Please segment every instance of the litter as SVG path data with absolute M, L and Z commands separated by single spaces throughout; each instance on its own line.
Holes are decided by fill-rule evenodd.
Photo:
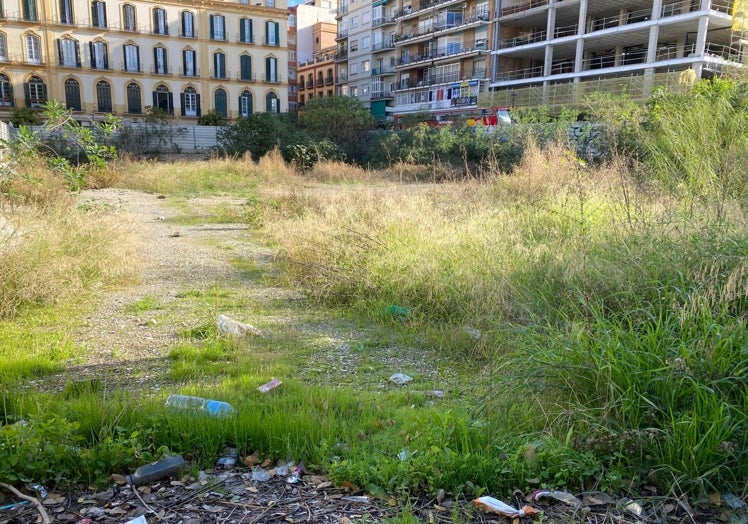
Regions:
M 141 515 L 141 516 L 135 518 L 125 523 L 126 524 L 148 524 L 146 518 L 145 520 L 145 516 Z
M 388 380 L 396 384 L 400 385 L 404 384 L 413 380 L 412 377 L 409 376 L 402 373 L 396 373 L 392 375 L 391 375 Z
M 403 321 L 410 316 L 412 312 L 409 308 L 402 306 L 391 304 L 386 309 L 386 313 L 391 316 L 396 318 L 398 320 Z
M 276 378 L 273 378 L 273 379 L 266 383 L 262 385 L 258 388 L 258 391 L 265 393 L 273 389 L 282 384 L 282 381 Z
M 534 515 L 540 512 L 536 509 L 527 505 L 520 509 L 517 509 L 497 499 L 488 496 L 484 496 L 476 499 L 473 501 L 475 505 L 487 511 L 505 516 L 510 518 L 514 518 Z
M 181 455 L 173 455 L 152 463 L 139 467 L 133 474 L 126 477 L 129 485 L 136 486 L 141 485 L 156 481 L 169 476 L 176 474 L 184 468 L 185 461 Z
M 251 480 L 254 481 L 265 482 L 269 480 L 270 476 L 269 472 L 265 470 L 260 466 L 255 466 L 252 470 Z
M 482 336 L 482 332 L 480 330 L 469 325 L 465 325 L 463 329 L 465 333 L 469 335 L 472 338 L 477 341 L 478 339 L 479 341 Z
M 220 313 L 217 318 L 217 326 L 220 333 L 240 337 L 247 335 L 261 336 L 261 332 L 256 328 L 249 324 L 239 322 L 228 317 Z
M 535 490 L 531 496 L 532 500 L 536 501 L 544 497 L 553 499 L 567 504 L 571 506 L 577 507 L 581 505 L 581 502 L 578 498 L 571 494 L 563 491 L 549 490 Z
M 238 457 L 238 452 L 237 448 L 228 447 L 224 449 L 223 454 L 217 461 L 216 464 L 217 467 L 228 470 L 232 469 L 235 465 Z
M 228 403 L 221 401 L 186 395 L 179 395 L 173 394 L 168 397 L 166 401 L 166 406 L 186 410 L 203 411 L 213 416 L 226 416 L 234 413 L 236 410 Z
M 287 476 L 286 482 L 289 484 L 297 484 L 300 480 L 302 475 L 303 469 L 301 465 L 296 465 L 293 469 L 288 477 Z

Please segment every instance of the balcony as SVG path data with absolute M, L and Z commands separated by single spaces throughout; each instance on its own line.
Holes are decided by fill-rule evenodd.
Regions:
M 370 99 L 373 100 L 394 99 L 394 92 L 390 91 L 371 91 L 370 95 Z
M 408 79 L 401 79 L 400 84 L 395 90 L 398 91 L 437 85 L 451 84 L 467 80 L 483 80 L 486 76 L 486 69 L 474 69 L 440 75 L 429 75 L 420 80 Z
M 262 81 L 266 83 L 277 84 L 281 83 L 281 75 L 263 75 L 263 77 Z
M 307 80 L 305 84 L 306 88 L 309 89 L 313 89 L 314 87 L 314 82 L 311 80 Z
M 388 40 L 387 41 L 377 42 L 372 43 L 372 53 L 376 53 L 395 49 L 394 41 Z
M 303 82 L 299 82 L 297 87 L 298 89 L 298 91 L 304 91 L 305 89 L 305 83 Z
M 347 60 L 348 55 L 348 51 L 345 49 L 341 49 L 335 52 L 335 60 L 336 62 L 340 61 L 344 61 Z
M 348 29 L 346 28 L 342 28 L 337 32 L 336 39 L 337 40 L 339 40 L 344 39 L 348 37 Z
M 399 60 L 396 67 L 403 68 L 417 67 L 424 62 L 439 61 L 452 59 L 475 53 L 487 52 L 486 42 L 482 39 L 476 41 L 462 44 L 450 44 L 445 47 L 438 48 L 435 50 L 427 50 L 423 55 L 402 55 Z
M 152 66 L 151 71 L 152 74 L 164 76 L 171 76 L 171 68 L 167 66 Z
M 375 67 L 371 69 L 371 76 L 377 76 L 392 75 L 396 74 L 395 66 L 390 65 L 387 65 L 379 67 Z
M 531 1 L 515 6 L 506 7 L 501 10 L 500 16 L 503 17 L 508 16 L 529 10 L 549 5 L 549 0 L 531 0 Z
M 331 75 L 325 77 L 324 82 L 325 85 L 333 85 L 334 83 L 334 77 Z
M 199 72 L 199 68 L 196 67 L 186 71 L 182 68 L 179 69 L 179 76 L 182 77 L 192 77 L 192 78 L 200 76 Z
M 389 17 L 380 17 L 373 19 L 371 23 L 372 28 L 394 24 L 396 23 L 396 16 L 391 16 Z
M 231 77 L 231 73 L 226 71 L 227 70 L 218 70 L 220 71 L 211 70 L 210 73 L 210 78 L 212 79 L 219 80 L 223 80 L 228 79 Z
M 434 26 L 419 32 L 407 32 L 400 34 L 395 34 L 392 40 L 398 45 L 402 45 L 404 42 L 413 43 L 409 41 L 425 40 L 430 39 L 442 33 L 452 32 L 460 28 L 465 28 L 472 25 L 486 24 L 490 21 L 488 13 L 484 11 L 469 12 L 462 20 L 456 23 L 451 23 L 435 24 Z
M 539 42 L 545 41 L 547 37 L 547 32 L 544 30 L 540 30 L 529 34 L 509 38 L 499 41 L 499 48 L 512 48 Z
M 316 79 L 315 83 L 315 87 L 323 87 L 324 85 L 324 79 L 321 77 L 320 77 Z
M 420 3 L 419 8 L 415 10 L 408 6 L 396 12 L 394 17 L 401 20 L 409 18 L 414 18 L 428 11 L 434 10 L 441 6 L 445 6 L 464 2 L 464 0 L 425 0 Z
M 239 73 L 236 78 L 237 81 L 242 82 L 248 83 L 248 82 L 252 83 L 257 81 L 257 79 L 256 74 L 247 74 L 241 75 L 243 74 Z

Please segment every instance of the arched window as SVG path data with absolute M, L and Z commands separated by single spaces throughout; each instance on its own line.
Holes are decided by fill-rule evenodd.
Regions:
M 75 111 L 81 111 L 80 87 L 78 81 L 72 78 L 65 81 L 65 96 L 66 108 Z
M 226 91 L 222 89 L 217 89 L 214 96 L 215 102 L 215 110 L 223 116 L 223 118 L 228 118 L 227 102 L 227 98 Z
M 41 107 L 47 100 L 47 87 L 41 78 L 37 76 L 32 76 L 27 83 L 24 84 L 25 92 L 26 107 Z
M 181 95 L 181 106 L 182 116 L 200 116 L 200 97 L 193 87 L 187 87 Z
M 105 81 L 99 81 L 96 86 L 98 107 L 97 108 L 98 112 L 111 113 L 112 111 L 112 105 L 111 88 L 109 83 Z
M 241 93 L 239 100 L 239 115 L 242 117 L 248 117 L 252 115 L 253 111 L 253 98 L 251 92 L 246 90 Z
M 141 91 L 139 85 L 133 82 L 127 85 L 127 112 L 131 114 L 142 114 Z
M 152 32 L 155 34 L 168 35 L 168 27 L 166 19 L 166 11 L 162 8 L 153 8 L 153 25 Z
M 0 106 L 9 107 L 13 106 L 13 98 L 12 85 L 9 79 L 9 77 L 4 74 L 0 74 Z
M 273 92 L 271 92 L 266 95 L 266 111 L 273 113 L 280 113 L 280 108 L 279 101 L 277 95 Z
M 73 14 L 73 0 L 59 0 L 59 9 L 60 23 L 69 25 L 74 23 Z
M 226 79 L 226 55 L 221 52 L 217 52 L 213 54 L 213 78 L 220 79 Z
M 173 115 L 173 94 L 171 93 L 166 85 L 161 84 L 152 92 L 153 102 L 153 107 L 162 109 L 169 115 Z

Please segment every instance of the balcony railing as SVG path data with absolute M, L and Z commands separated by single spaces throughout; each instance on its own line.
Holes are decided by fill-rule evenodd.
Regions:
M 506 7 L 501 10 L 501 16 L 507 16 L 521 12 L 540 7 L 545 6 L 549 4 L 549 0 L 531 0 L 531 1 L 515 6 Z
M 241 73 L 237 74 L 236 80 L 242 82 L 256 82 L 257 80 L 256 74 L 243 74 L 243 76 Z
M 227 79 L 231 78 L 231 73 L 225 70 L 218 71 L 212 70 L 210 72 L 210 78 L 212 79 L 216 79 L 220 80 Z
M 544 30 L 540 30 L 528 35 L 518 36 L 505 39 L 499 42 L 499 48 L 511 48 L 538 42 L 545 41 L 547 37 L 547 32 Z
M 372 45 L 372 52 L 377 52 L 394 49 L 395 46 L 393 40 L 388 40 L 380 42 L 374 42 Z
M 327 76 L 326 78 L 325 76 L 324 83 L 326 85 L 330 85 L 334 84 L 334 77 L 332 76 Z
M 486 42 L 481 39 L 476 41 L 460 44 L 451 44 L 445 47 L 437 48 L 436 50 L 428 51 L 421 55 L 402 55 L 399 59 L 398 66 L 414 64 L 421 62 L 441 59 L 474 52 L 487 50 Z
M 184 68 L 179 68 L 179 76 L 184 77 L 199 77 L 200 75 L 198 66 L 188 71 L 185 71 Z
M 390 16 L 388 17 L 380 17 L 372 19 L 372 28 L 380 27 L 381 26 L 396 23 L 396 16 Z
M 466 70 L 462 72 L 456 72 L 439 75 L 428 75 L 419 80 L 413 79 L 401 79 L 399 86 L 394 90 L 404 90 L 435 85 L 455 83 L 463 80 L 476 79 L 484 79 L 486 76 L 486 70 L 483 68 L 478 69 Z
M 468 13 L 460 23 L 449 23 L 435 24 L 431 27 L 427 29 L 414 32 L 406 32 L 393 35 L 393 41 L 399 44 L 406 41 L 428 36 L 429 38 L 442 31 L 453 31 L 458 28 L 479 22 L 489 22 L 489 16 L 487 12 L 481 11 Z
M 426 0 L 421 2 L 418 9 L 413 9 L 409 6 L 397 11 L 394 15 L 395 18 L 400 18 L 418 14 L 428 10 L 431 10 L 438 6 L 446 4 L 457 3 L 462 0 Z
M 263 82 L 268 83 L 276 84 L 281 83 L 281 75 L 263 75 Z
M 394 92 L 390 91 L 371 91 L 370 95 L 370 99 L 373 100 L 377 100 L 394 98 Z
M 543 73 L 543 66 L 533 66 L 535 67 L 524 68 L 507 71 L 502 71 L 498 76 L 498 80 L 516 80 L 542 77 Z
M 394 66 L 388 65 L 379 67 L 375 67 L 371 69 L 371 75 L 376 76 L 394 74 L 396 73 Z

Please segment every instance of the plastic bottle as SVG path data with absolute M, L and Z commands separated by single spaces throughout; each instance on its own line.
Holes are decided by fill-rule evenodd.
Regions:
M 127 483 L 134 486 L 142 485 L 159 480 L 177 473 L 184 467 L 184 458 L 180 455 L 172 455 L 164 458 L 156 462 L 139 467 L 134 473 L 126 477 Z
M 199 397 L 184 395 L 179 395 L 173 394 L 168 397 L 166 401 L 166 406 L 186 410 L 203 411 L 213 416 L 227 416 L 232 414 L 236 411 L 229 403 L 216 400 L 206 399 Z

